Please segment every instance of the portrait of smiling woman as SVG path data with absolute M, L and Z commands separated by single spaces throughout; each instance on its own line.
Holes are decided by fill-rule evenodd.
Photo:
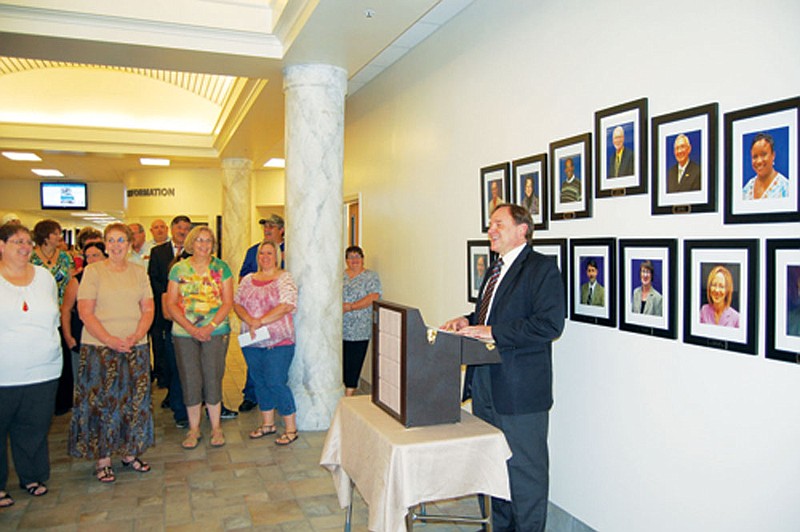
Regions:
M 735 328 L 739 328 L 739 312 L 731 307 L 734 288 L 734 282 L 733 277 L 729 269 L 722 265 L 717 265 L 712 269 L 707 278 L 707 284 L 706 293 L 708 302 L 701 307 L 700 314 L 700 323 L 717 325 Z

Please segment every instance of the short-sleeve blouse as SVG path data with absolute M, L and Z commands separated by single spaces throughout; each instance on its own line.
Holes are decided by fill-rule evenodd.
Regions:
M 262 316 L 280 304 L 286 304 L 296 307 L 297 301 L 297 288 L 290 273 L 285 271 L 275 279 L 263 282 L 253 278 L 253 274 L 248 274 L 242 279 L 234 299 L 235 303 L 242 306 L 251 316 L 258 317 Z M 252 344 L 251 347 L 273 347 L 287 345 L 293 345 L 295 341 L 293 320 L 292 313 L 287 313 L 280 319 L 266 325 L 271 338 Z M 249 326 L 243 321 L 241 327 L 242 333 L 249 332 Z
M 169 280 L 177 283 L 179 293 L 178 306 L 188 320 L 197 327 L 203 327 L 210 323 L 223 303 L 222 298 L 224 282 L 232 277 L 231 270 L 225 262 L 216 257 L 212 257 L 207 269 L 202 275 L 195 271 L 189 259 L 180 261 L 173 266 L 169 273 Z M 211 336 L 215 336 L 231 333 L 228 316 L 217 325 Z M 192 336 L 181 326 L 174 321 L 172 335 L 182 337 L 188 337 Z
M 83 272 L 77 295 L 78 300 L 95 300 L 94 314 L 108 333 L 119 338 L 125 338 L 135 332 L 141 318 L 140 302 L 147 299 L 152 299 L 153 295 L 147 274 L 142 266 L 128 262 L 125 271 L 115 271 L 109 268 L 108 261 L 104 260 L 87 266 Z M 81 344 L 100 346 L 104 344 L 90 333 L 85 327 L 81 337 Z M 145 344 L 148 340 L 146 334 L 137 345 Z
M 345 271 L 343 275 L 343 302 L 352 303 L 359 300 L 372 293 L 377 293 L 382 297 L 382 289 L 379 277 L 376 272 L 366 269 L 358 275 L 351 279 Z M 343 339 L 347 341 L 361 341 L 370 339 L 372 330 L 372 306 L 361 309 L 343 313 Z
M 59 306 L 62 302 L 66 287 L 70 280 L 71 272 L 74 267 L 73 261 L 69 254 L 63 251 L 59 251 L 55 263 L 52 267 L 48 267 L 42 260 L 37 253 L 32 252 L 30 262 L 35 265 L 40 266 L 48 270 L 53 276 L 56 282 L 58 293 L 58 298 Z

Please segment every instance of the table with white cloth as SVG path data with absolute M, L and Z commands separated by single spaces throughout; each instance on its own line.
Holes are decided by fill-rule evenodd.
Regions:
M 405 517 L 411 508 L 422 503 L 455 498 L 473 494 L 484 494 L 509 500 L 510 494 L 506 462 L 512 455 L 502 431 L 462 410 L 459 423 L 409 428 L 405 427 L 372 403 L 370 396 L 344 397 L 339 403 L 324 443 L 320 464 L 332 472 L 341 508 L 350 507 L 352 500 L 352 484 L 356 486 L 368 506 L 369 514 L 368 528 L 373 531 L 397 532 L 405 529 Z

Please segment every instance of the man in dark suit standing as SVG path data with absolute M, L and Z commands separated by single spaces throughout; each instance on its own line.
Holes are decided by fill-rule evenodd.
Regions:
M 693 191 L 697 191 L 701 189 L 701 168 L 699 164 L 690 159 L 690 155 L 692 147 L 687 136 L 683 134 L 680 134 L 676 137 L 673 148 L 676 159 L 676 164 L 669 169 L 667 175 L 667 193 L 671 193 Z
M 625 176 L 629 176 L 634 174 L 634 163 L 632 150 L 628 149 L 624 146 L 625 135 L 624 130 L 621 126 L 617 126 L 613 131 L 612 136 L 612 143 L 615 149 L 614 155 L 608 161 L 608 170 L 607 174 L 609 178 Z
M 488 231 L 491 247 L 500 257 L 487 272 L 475 310 L 472 314 L 448 321 L 443 327 L 464 335 L 494 342 L 499 350 L 502 363 L 468 367 L 464 397 L 472 396 L 474 414 L 503 431 L 513 454 L 507 464 L 511 488 L 511 501 L 492 499 L 493 524 L 496 531 L 541 531 L 545 530 L 549 484 L 549 460 L 547 442 L 549 411 L 552 405 L 552 341 L 561 335 L 564 325 L 564 289 L 560 273 L 553 259 L 532 251 L 533 221 L 525 209 L 516 205 L 503 205 L 492 214 Z
M 176 425 L 181 428 L 188 427 L 188 419 L 182 393 L 171 336 L 172 322 L 164 318 L 162 306 L 162 296 L 167 290 L 169 270 L 174 257 L 179 256 L 183 251 L 184 241 L 192 226 L 189 217 L 181 214 L 173 218 L 170 228 L 171 239 L 151 249 L 148 270 L 155 306 L 155 316 L 150 330 L 153 352 L 166 361 L 166 373 L 168 392 L 165 401 L 172 411 Z

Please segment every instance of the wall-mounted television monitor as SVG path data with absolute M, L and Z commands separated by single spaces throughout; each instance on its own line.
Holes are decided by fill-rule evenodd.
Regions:
M 40 189 L 41 209 L 84 210 L 88 209 L 87 192 L 87 187 L 86 183 L 69 182 L 40 182 Z

